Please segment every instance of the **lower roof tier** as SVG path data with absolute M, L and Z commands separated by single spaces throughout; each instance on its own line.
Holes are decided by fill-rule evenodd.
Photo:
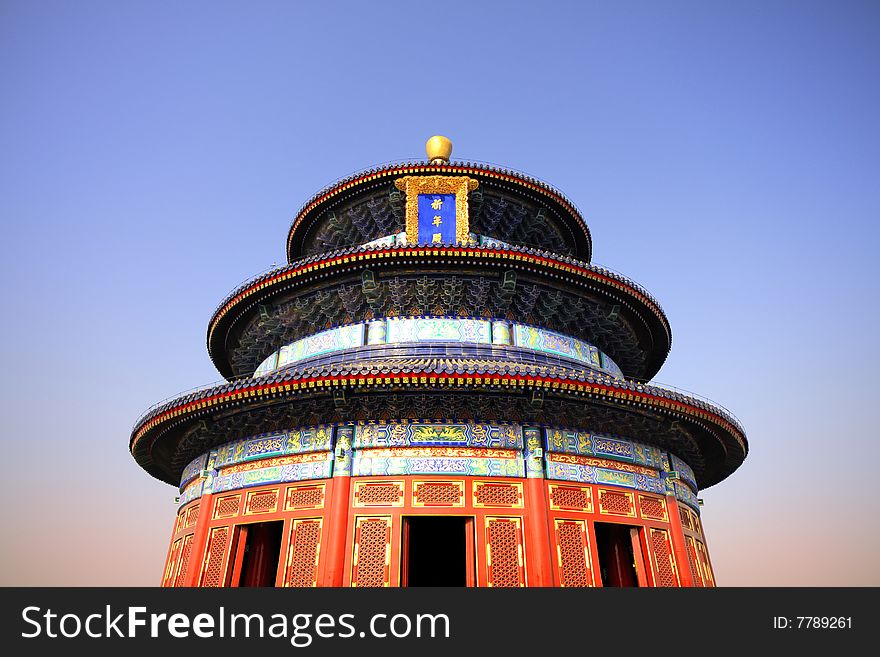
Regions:
M 212 386 L 180 397 L 145 413 L 131 432 L 130 449 L 137 462 L 153 476 L 176 485 L 189 461 L 213 448 L 236 439 L 305 425 L 387 419 L 426 418 L 507 422 L 570 428 L 626 437 L 676 454 L 691 466 L 700 489 L 722 481 L 742 463 L 749 449 L 742 426 L 724 410 L 701 400 L 661 388 L 619 379 L 555 358 L 544 363 L 516 360 L 515 349 L 491 347 L 494 352 L 462 357 L 421 357 L 391 354 L 380 358 L 353 350 L 331 360 L 308 361 L 263 377 Z
M 223 377 L 250 376 L 264 359 L 284 345 L 332 327 L 380 317 L 397 316 L 460 316 L 505 319 L 547 328 L 593 344 L 618 365 L 625 376 L 645 380 L 652 378 L 665 360 L 671 345 L 671 328 L 659 304 L 640 286 L 603 268 L 563 256 L 525 249 L 476 246 L 448 246 L 444 247 L 363 247 L 310 258 L 266 273 L 237 288 L 218 307 L 209 324 L 207 339 L 209 354 Z

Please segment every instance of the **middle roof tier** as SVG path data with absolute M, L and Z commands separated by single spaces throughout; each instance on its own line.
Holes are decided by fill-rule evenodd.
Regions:
M 566 256 L 520 247 L 477 246 L 395 247 L 372 245 L 313 256 L 267 272 L 240 286 L 224 299 L 210 320 L 207 338 L 209 354 L 223 377 L 250 376 L 267 357 L 284 345 L 329 328 L 379 318 L 399 316 L 447 316 L 499 319 L 545 328 L 590 343 L 606 354 L 627 378 L 650 379 L 657 373 L 671 347 L 671 329 L 662 308 L 644 288 L 610 270 Z

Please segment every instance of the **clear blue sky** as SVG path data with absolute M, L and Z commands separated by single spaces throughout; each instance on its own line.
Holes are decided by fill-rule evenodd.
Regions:
M 719 584 L 880 584 L 876 415 L 878 239 L 880 212 L 880 6 L 875 2 L 375 2 L 14 2 L 0 1 L 0 265 L 2 272 L 0 463 L 3 491 L 0 584 L 158 584 L 174 515 L 174 489 L 141 472 L 126 451 L 131 424 L 143 409 L 168 395 L 218 378 L 204 350 L 207 321 L 218 301 L 239 282 L 284 259 L 285 236 L 293 214 L 313 192 L 338 177 L 380 162 L 422 156 L 425 139 L 436 132 L 453 138 L 456 158 L 495 162 L 533 174 L 559 187 L 586 215 L 594 237 L 594 260 L 636 279 L 660 300 L 673 326 L 674 346 L 657 380 L 704 394 L 730 408 L 744 422 L 753 450 L 742 469 L 705 493 L 704 522 Z

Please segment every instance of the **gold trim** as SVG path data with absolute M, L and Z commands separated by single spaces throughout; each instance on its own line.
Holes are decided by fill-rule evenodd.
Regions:
M 405 480 L 361 480 L 354 482 L 353 499 L 352 507 L 357 508 L 384 507 L 403 507 L 405 502 L 406 495 Z M 363 489 L 375 486 L 394 486 L 398 488 L 399 494 L 398 499 L 390 503 L 382 502 L 361 502 L 360 495 Z
M 459 480 L 412 480 L 412 506 L 415 508 L 462 508 L 465 506 L 466 496 L 464 486 L 465 481 Z M 450 485 L 455 487 L 459 493 L 459 500 L 448 504 L 444 503 L 423 502 L 418 498 L 419 488 L 423 485 Z
M 268 514 L 273 514 L 277 512 L 280 498 L 280 487 L 266 490 L 249 491 L 245 497 L 244 504 L 244 508 L 240 515 L 244 516 Z M 259 495 L 265 495 L 275 493 L 274 505 L 270 508 L 257 510 L 251 510 L 251 505 L 253 498 Z
M 394 516 L 390 515 L 355 515 L 354 520 L 353 553 L 351 565 L 348 575 L 349 583 L 350 588 L 359 587 L 359 582 L 355 580 L 354 574 L 359 562 L 360 542 L 360 537 L 358 532 L 363 523 L 372 520 L 383 520 L 386 524 L 386 544 L 385 565 L 387 576 L 384 581 L 383 588 L 390 587 L 392 571 L 391 566 L 391 555 L 394 532 Z M 358 571 L 358 580 L 359 580 L 360 573 Z
M 456 244 L 466 244 L 469 240 L 468 192 L 477 189 L 479 182 L 466 176 L 438 176 L 405 176 L 395 180 L 395 186 L 406 194 L 406 237 L 409 245 L 418 245 L 418 194 L 454 194 L 456 198 Z
M 593 513 L 593 496 L 591 486 L 584 486 L 573 484 L 549 484 L 548 498 L 550 510 L 557 511 L 577 512 L 586 513 Z M 566 507 L 558 505 L 554 499 L 554 491 L 561 488 L 564 489 L 576 489 L 586 494 L 588 505 L 584 507 Z
M 647 520 L 668 523 L 669 521 L 669 515 L 665 499 L 660 497 L 651 495 L 639 494 L 638 497 L 638 503 L 639 513 L 642 518 Z M 647 500 L 659 502 L 663 511 L 663 518 L 658 518 L 646 515 L 642 508 L 642 500 Z
M 474 508 L 524 508 L 523 486 L 522 482 L 513 482 L 500 480 L 496 481 L 475 481 L 472 488 L 472 504 Z M 490 486 L 501 486 L 514 488 L 517 492 L 517 501 L 512 504 L 493 504 L 479 503 L 477 500 L 479 490 L 487 485 Z
M 311 484 L 292 485 L 287 487 L 284 497 L 284 512 L 311 510 L 316 509 L 321 509 L 325 507 L 326 497 L 326 483 L 309 483 Z M 295 506 L 290 503 L 290 498 L 291 494 L 304 489 L 319 489 L 321 494 L 321 499 L 320 503 L 313 505 Z
M 598 504 L 598 511 L 600 515 L 607 515 L 633 518 L 637 517 L 637 509 L 634 492 L 617 489 L 596 488 L 596 496 Z M 630 512 L 625 514 L 608 509 L 602 504 L 602 492 L 617 495 L 622 495 L 628 498 L 630 503 Z
M 296 535 L 300 525 L 307 523 L 312 523 L 317 522 L 318 526 L 318 538 L 315 551 L 315 569 L 314 580 L 310 587 L 317 587 L 319 572 L 319 566 L 323 532 L 323 516 L 318 517 L 298 518 L 293 519 L 288 533 L 287 556 L 285 560 L 285 564 L 281 587 L 286 588 L 290 587 L 288 582 L 294 554 Z
M 489 538 L 490 526 L 492 521 L 512 521 L 515 525 L 517 532 L 517 551 L 520 580 L 520 589 L 527 586 L 525 566 L 524 547 L 523 516 L 487 516 L 484 517 L 484 528 L 486 563 L 486 577 L 487 587 L 494 587 L 494 578 L 490 577 L 492 562 L 491 554 L 492 544 Z
M 241 505 L 242 499 L 241 493 L 236 493 L 234 494 L 217 497 L 214 503 L 212 520 L 234 518 L 241 514 L 242 509 Z M 234 513 L 220 513 L 220 507 L 221 503 L 233 499 L 238 499 L 238 505 Z
M 560 580 L 560 587 L 566 587 L 562 582 L 562 569 L 563 565 L 562 552 L 562 547 L 559 542 L 559 529 L 562 524 L 569 523 L 574 523 L 579 525 L 582 536 L 582 544 L 584 553 L 586 568 L 589 574 L 590 587 L 596 586 L 591 557 L 591 546 L 589 538 L 589 531 L 586 519 L 568 518 L 561 517 L 559 518 L 554 518 L 554 541 L 556 546 L 557 554 L 558 573 Z

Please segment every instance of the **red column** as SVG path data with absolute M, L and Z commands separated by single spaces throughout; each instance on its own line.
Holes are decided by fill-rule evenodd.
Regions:
M 329 507 L 325 509 L 325 517 L 329 522 L 324 560 L 325 564 L 322 585 L 330 587 L 344 587 L 345 563 L 347 551 L 347 527 L 349 518 L 352 464 L 352 446 L 354 435 L 354 427 L 337 427 L 335 431 L 334 462 Z
M 330 505 L 325 516 L 329 519 L 327 546 L 325 554 L 326 563 L 323 586 L 340 587 L 344 585 L 344 563 L 345 565 L 348 515 L 350 503 L 350 476 L 333 477 Z
M 188 563 L 184 586 L 195 587 L 199 585 L 199 578 L 204 560 L 212 509 L 212 496 L 211 492 L 204 492 L 200 499 L 199 506 L 199 514 L 194 531 L 193 540 Z
M 666 495 L 666 499 L 670 525 L 673 550 L 678 567 L 681 587 L 694 587 L 694 583 L 693 576 L 690 569 L 690 561 L 688 557 L 687 548 L 677 502 L 673 495 Z
M 525 493 L 527 504 L 525 535 L 526 567 L 527 582 L 529 586 L 550 587 L 559 584 L 554 581 L 548 508 L 549 504 L 544 475 L 543 445 L 543 431 L 536 427 L 523 427 L 523 441 L 526 481 L 526 489 Z
M 546 587 L 551 587 L 555 585 L 551 558 L 548 503 L 544 478 L 526 478 L 528 508 L 526 540 L 526 569 L 529 586 Z

